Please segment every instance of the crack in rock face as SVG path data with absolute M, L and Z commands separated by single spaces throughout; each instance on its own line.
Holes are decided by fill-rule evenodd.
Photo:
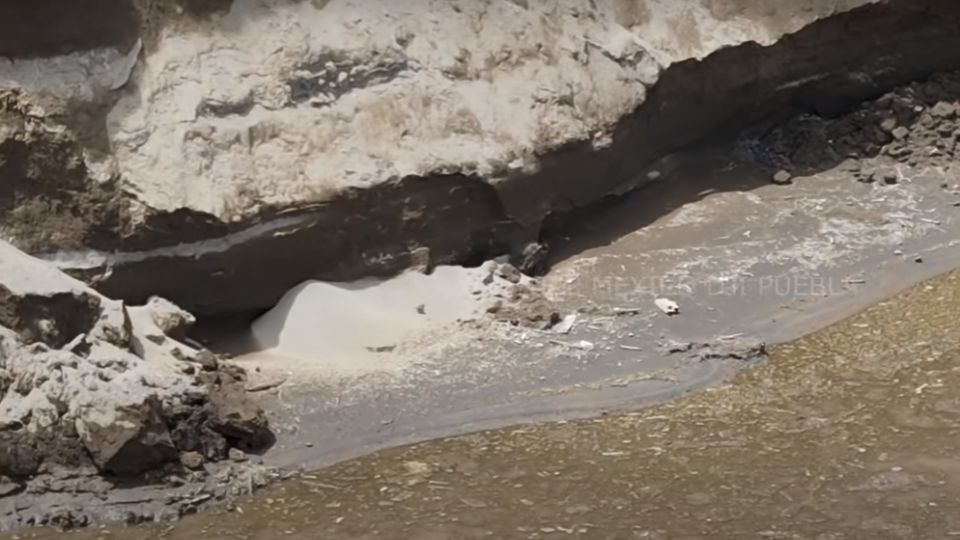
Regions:
M 289 81 L 291 105 L 307 102 L 316 107 L 328 105 L 346 94 L 355 90 L 386 84 L 412 68 L 407 60 L 399 56 L 367 59 L 349 59 L 336 54 L 321 54 L 296 68 L 293 76 Z

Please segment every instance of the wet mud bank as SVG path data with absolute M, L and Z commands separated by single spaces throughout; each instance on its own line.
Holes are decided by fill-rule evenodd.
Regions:
M 957 28 L 960 8 L 945 0 L 914 2 L 892 0 L 864 6 L 819 20 L 767 47 L 749 43 L 719 50 L 702 59 L 692 59 L 666 67 L 642 104 L 597 139 L 571 142 L 545 152 L 520 170 L 504 164 L 501 170 L 482 175 L 462 169 L 423 176 L 398 177 L 375 187 L 351 189 L 321 204 L 265 206 L 253 217 L 227 223 L 201 212 L 144 210 L 138 225 L 127 213 L 125 195 L 105 198 L 99 209 L 117 209 L 92 215 L 76 207 L 84 201 L 67 201 L 52 212 L 70 226 L 72 238 L 50 239 L 24 225 L 35 219 L 27 210 L 7 211 L 7 227 L 16 232 L 16 242 L 110 295 L 139 303 L 154 293 L 170 298 L 202 316 L 269 308 L 287 289 L 307 279 L 344 281 L 372 275 L 391 275 L 411 266 L 464 263 L 509 253 L 527 270 L 539 267 L 544 219 L 593 203 L 612 192 L 625 192 L 645 183 L 659 160 L 694 143 L 809 111 L 833 116 L 901 84 L 960 66 Z M 32 200 L 47 199 L 60 188 L 52 186 Z M 20 168 L 13 172 L 29 178 L 34 170 Z M 13 199 L 25 199 L 15 183 Z

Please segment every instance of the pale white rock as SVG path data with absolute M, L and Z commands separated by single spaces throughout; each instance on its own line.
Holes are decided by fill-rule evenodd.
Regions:
M 154 296 L 149 299 L 147 304 L 144 306 L 149 313 L 152 320 L 159 329 L 166 335 L 173 337 L 185 335 L 196 322 L 196 318 L 190 313 L 168 300 L 160 297 Z
M 152 363 L 176 365 L 181 361 L 194 360 L 200 351 L 177 340 L 183 336 L 186 321 L 192 325 L 194 320 L 193 316 L 179 308 L 174 304 L 162 298 L 154 297 L 144 306 L 136 306 L 127 308 L 132 333 L 131 349 L 136 355 Z
M 577 320 L 577 314 L 571 314 L 566 316 L 556 325 L 552 329 L 553 332 L 559 334 L 568 334 L 572 331 L 576 324 Z

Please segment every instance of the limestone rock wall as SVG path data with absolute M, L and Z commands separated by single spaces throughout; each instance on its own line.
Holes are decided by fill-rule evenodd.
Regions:
M 308 278 L 342 279 L 396 271 L 426 257 L 432 263 L 460 262 L 522 250 L 536 239 L 544 216 L 597 200 L 637 176 L 656 158 L 718 130 L 789 106 L 815 106 L 835 97 L 859 98 L 928 71 L 957 63 L 947 38 L 960 10 L 943 0 L 873 2 L 869 0 L 773 2 L 754 0 L 477 0 L 233 0 L 136 1 L 113 2 L 127 29 L 96 27 L 103 39 L 80 39 L 75 28 L 61 31 L 61 44 L 38 27 L 29 47 L 0 40 L 0 230 L 9 240 L 114 295 L 140 302 L 157 292 L 204 314 L 268 307 L 288 288 Z M 921 62 L 889 65 L 936 42 L 940 45 Z M 56 11 L 21 16 L 58 18 Z

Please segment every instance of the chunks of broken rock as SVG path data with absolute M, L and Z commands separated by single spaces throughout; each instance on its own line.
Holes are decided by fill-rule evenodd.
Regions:
M 248 398 L 242 385 L 222 383 L 210 392 L 209 406 L 211 411 L 211 427 L 217 432 L 226 437 L 228 441 L 245 448 L 260 448 L 273 443 L 273 435 L 270 430 L 266 417 L 262 410 Z
M 76 421 L 77 430 L 98 469 L 120 476 L 133 476 L 158 467 L 177 458 L 178 454 L 163 418 L 162 406 L 157 396 L 152 395 L 145 398 L 142 402 L 118 407 L 107 404 L 86 409 Z
M 198 460 L 192 454 L 182 459 L 181 454 L 201 451 L 205 460 L 225 460 L 231 446 L 258 447 L 272 442 L 266 417 L 243 393 L 242 372 L 222 376 L 215 361 L 210 371 L 184 370 L 183 360 L 201 362 L 210 355 L 176 341 L 194 322 L 192 315 L 157 297 L 141 308 L 128 308 L 34 258 L 27 256 L 6 243 L 0 243 L 0 473 L 15 479 L 31 477 L 53 466 L 95 471 L 105 475 L 131 477 L 177 461 L 196 466 Z
M 160 297 L 155 296 L 150 298 L 144 308 L 149 314 L 153 322 L 160 331 L 165 335 L 175 339 L 183 339 L 194 325 L 196 321 L 195 317 L 172 302 Z
M 785 170 L 781 170 L 774 174 L 772 179 L 773 183 L 781 185 L 787 185 L 792 183 L 792 179 L 793 177 L 791 173 Z

